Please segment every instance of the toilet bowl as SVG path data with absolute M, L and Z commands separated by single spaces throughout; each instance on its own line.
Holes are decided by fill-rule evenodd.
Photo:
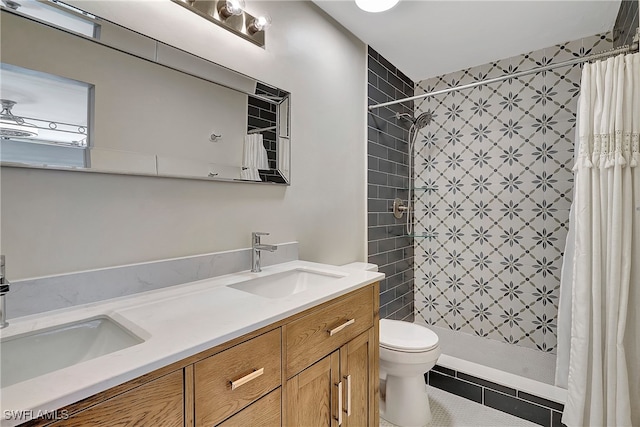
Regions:
M 426 327 L 412 323 L 394 320 L 382 319 L 380 323 L 380 346 L 381 416 L 386 420 L 401 427 L 418 426 L 423 426 L 431 422 L 431 413 L 424 378 L 424 373 L 428 372 L 436 363 L 441 353 L 437 335 Z

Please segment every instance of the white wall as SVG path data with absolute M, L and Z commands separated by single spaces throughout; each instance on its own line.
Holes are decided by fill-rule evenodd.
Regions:
M 280 2 L 248 2 L 249 12 L 267 11 L 273 17 L 273 27 L 268 31 L 266 49 L 259 48 L 166 0 L 130 2 L 75 2 L 79 7 L 239 71 L 292 92 L 292 185 L 288 187 L 250 184 L 213 183 L 201 181 L 8 168 L 1 169 L 1 222 L 0 251 L 7 256 L 9 278 L 18 279 L 158 259 L 246 247 L 250 245 L 250 232 L 256 230 L 272 232 L 265 242 L 300 241 L 300 258 L 317 262 L 338 263 L 364 259 L 365 225 L 365 100 L 366 46 L 333 22 L 311 3 L 294 1 Z

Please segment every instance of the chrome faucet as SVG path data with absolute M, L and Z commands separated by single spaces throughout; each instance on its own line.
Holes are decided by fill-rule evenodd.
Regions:
M 6 320 L 6 301 L 5 297 L 8 292 L 10 288 L 10 284 L 6 278 L 5 269 L 5 256 L 0 254 L 0 329 L 4 328 L 8 326 L 8 322 Z
M 251 272 L 261 272 L 261 266 L 260 261 L 261 251 L 266 251 L 273 252 L 277 250 L 277 245 L 271 245 L 261 244 L 261 236 L 269 235 L 269 233 L 259 232 L 252 232 L 252 265 Z

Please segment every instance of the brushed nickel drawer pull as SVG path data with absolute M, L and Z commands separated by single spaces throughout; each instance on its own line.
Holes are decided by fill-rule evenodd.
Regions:
M 236 380 L 235 381 L 231 381 L 231 389 L 234 390 L 239 387 L 259 377 L 264 374 L 264 368 L 260 368 L 260 369 L 255 370 L 251 373 Z
M 355 319 L 351 319 L 333 329 L 329 330 L 328 329 L 329 336 L 332 336 L 336 334 L 345 328 L 355 323 Z
M 348 417 L 349 416 L 351 415 L 351 375 L 346 375 L 348 376 L 344 377 L 346 381 L 347 395 L 346 413 Z
M 342 399 L 343 393 L 342 382 L 339 382 L 338 387 L 338 400 L 339 404 L 338 411 L 338 425 L 340 426 L 342 423 Z

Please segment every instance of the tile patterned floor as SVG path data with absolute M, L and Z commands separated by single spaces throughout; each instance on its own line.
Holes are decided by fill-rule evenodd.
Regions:
M 481 426 L 504 427 L 534 427 L 538 425 L 519 418 L 518 418 L 460 397 L 435 388 L 427 386 L 431 406 L 432 416 L 432 421 L 427 427 L 474 427 Z M 380 421 L 380 427 L 397 427 L 381 418 Z

